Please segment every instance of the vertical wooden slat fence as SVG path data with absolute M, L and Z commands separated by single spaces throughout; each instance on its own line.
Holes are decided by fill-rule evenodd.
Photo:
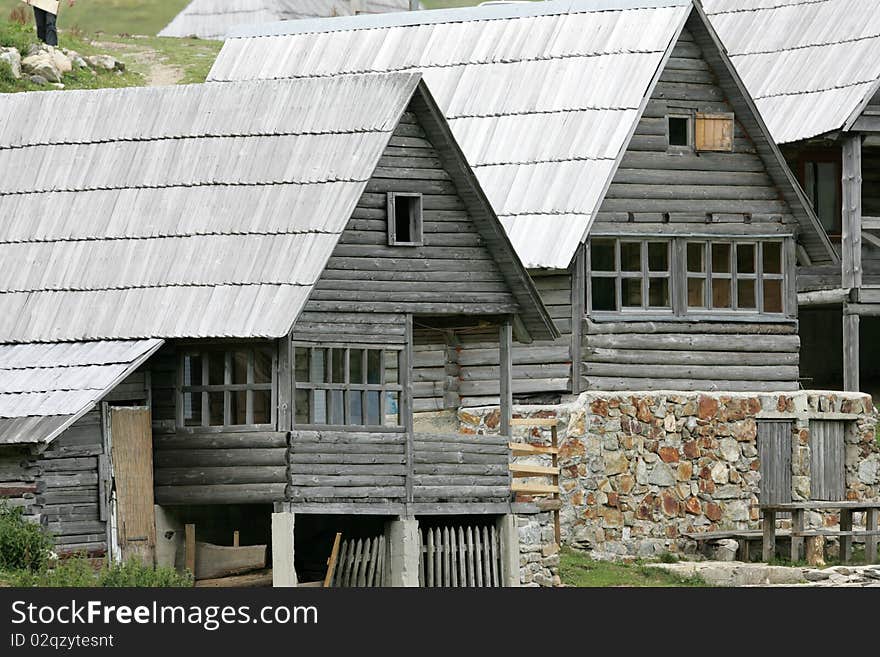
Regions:
M 419 573 L 420 587 L 501 587 L 501 556 L 500 537 L 493 523 L 486 525 L 466 525 L 420 528 L 421 551 Z
M 837 421 L 811 420 L 810 425 L 811 490 L 811 498 L 816 500 L 835 501 L 843 500 L 845 495 L 844 432 L 845 427 L 843 422 Z
M 787 503 L 792 501 L 792 466 L 791 455 L 792 421 L 760 421 L 757 425 L 757 435 L 760 463 L 760 504 L 766 504 Z
M 341 544 L 336 570 L 334 574 L 331 586 L 338 588 L 365 587 L 378 587 L 383 585 L 385 572 L 385 535 L 380 535 L 375 537 L 343 540 Z

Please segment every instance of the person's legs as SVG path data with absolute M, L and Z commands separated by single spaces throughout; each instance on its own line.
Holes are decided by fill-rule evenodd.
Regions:
M 56 15 L 45 11 L 45 44 L 52 46 L 58 46 L 58 41 L 56 23 Z
M 46 38 L 46 19 L 47 13 L 39 8 L 33 7 L 37 34 L 39 40 L 45 42 Z

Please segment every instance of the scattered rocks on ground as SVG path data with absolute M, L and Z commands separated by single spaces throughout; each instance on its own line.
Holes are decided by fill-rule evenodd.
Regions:
M 21 56 L 18 50 L 14 47 L 0 47 L 0 62 L 6 63 L 11 71 L 14 78 L 18 79 L 21 78 Z
M 48 53 L 39 52 L 34 54 L 29 55 L 22 60 L 22 70 L 26 73 L 32 76 L 39 76 L 50 82 L 60 82 L 62 73 L 56 65 L 54 57 Z
M 49 84 L 48 80 L 44 77 L 40 75 L 29 75 L 27 79 L 32 83 L 39 86 L 45 86 Z
M 118 71 L 124 71 L 125 67 L 123 63 L 109 55 L 100 54 L 85 57 L 85 61 L 93 68 L 109 71 L 117 70 Z

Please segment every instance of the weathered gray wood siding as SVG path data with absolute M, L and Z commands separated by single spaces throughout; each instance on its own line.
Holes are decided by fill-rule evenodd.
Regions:
M 421 127 L 416 113 L 406 112 L 402 118 L 340 240 L 294 328 L 293 340 L 328 342 L 381 343 L 402 344 L 405 340 L 405 315 L 499 315 L 516 312 L 517 306 L 497 265 L 476 228 L 436 150 Z M 453 332 L 420 330 L 416 321 L 413 378 L 414 408 L 416 412 L 458 407 L 467 384 L 461 381 L 456 352 L 463 347 Z M 387 245 L 387 192 L 421 192 L 423 203 L 423 245 L 414 247 Z M 498 366 L 497 331 L 486 337 L 487 347 L 495 353 L 486 364 Z
M 592 233 L 628 235 L 745 235 L 758 233 L 792 233 L 795 220 L 767 173 L 750 137 L 736 124 L 733 152 L 667 152 L 666 113 L 684 109 L 706 112 L 734 112 L 691 33 L 685 30 L 669 59 L 601 207 Z M 799 343 L 795 323 L 746 323 L 734 321 L 697 321 L 584 321 L 582 377 L 584 388 L 600 390 L 650 389 L 715 390 L 792 390 L 797 388 Z
M 791 459 L 792 425 L 791 421 L 759 421 L 757 425 L 757 436 L 760 464 L 759 498 L 761 504 L 786 503 L 792 500 L 792 463 Z
M 516 312 L 517 306 L 492 255 L 485 246 L 436 150 L 427 137 L 414 113 L 407 111 L 396 129 L 343 234 L 294 328 L 294 340 L 403 343 L 405 339 L 405 314 L 502 314 Z M 423 194 L 423 244 L 419 246 L 388 246 L 387 221 L 387 192 L 410 192 Z
M 58 551 L 84 550 L 93 553 L 103 553 L 106 549 L 106 511 L 105 485 L 98 480 L 108 478 L 107 462 L 103 454 L 103 438 L 100 412 L 96 407 L 72 425 L 55 440 L 45 452 L 36 456 L 26 448 L 0 448 L 0 498 L 6 498 L 12 505 L 24 507 L 26 516 L 44 526 L 53 535 Z
M 845 499 L 845 423 L 838 421 L 811 420 L 809 425 L 810 433 L 811 499 L 819 500 L 836 501 Z

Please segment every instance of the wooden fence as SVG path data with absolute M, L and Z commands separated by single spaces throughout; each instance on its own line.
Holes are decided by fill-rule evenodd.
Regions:
M 386 561 L 385 557 L 386 545 L 384 534 L 375 537 L 362 539 L 350 539 L 342 541 L 336 566 L 330 586 L 339 588 L 362 587 L 379 587 L 384 585 Z
M 501 553 L 500 538 L 493 523 L 483 525 L 449 526 L 420 529 L 420 549 L 419 582 L 422 587 L 501 587 Z

